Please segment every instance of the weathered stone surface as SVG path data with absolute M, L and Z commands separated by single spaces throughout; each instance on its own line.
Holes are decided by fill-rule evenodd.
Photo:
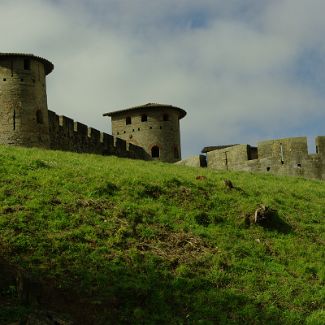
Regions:
M 47 72 L 46 65 L 47 61 L 31 55 L 0 55 L 0 123 L 1 127 L 0 136 L 0 144 L 7 144 L 28 146 L 45 147 L 49 147 L 49 136 L 48 115 L 45 78 Z
M 148 104 L 125 110 L 104 114 L 111 117 L 112 123 L 112 131 L 113 135 L 135 145 L 142 147 L 151 158 L 167 162 L 175 162 L 181 160 L 180 132 L 179 127 L 179 120 L 186 114 L 184 110 L 170 105 L 154 104 Z M 159 156 L 152 155 L 155 147 L 158 148 Z
M 46 60 L 29 54 L 6 54 L 0 53 L 0 144 L 18 145 L 32 147 L 41 147 L 59 150 L 110 155 L 114 155 L 131 158 L 148 160 L 150 157 L 142 147 L 135 145 L 130 146 L 125 140 L 119 139 L 114 139 L 114 137 L 96 130 L 65 116 L 58 116 L 47 108 L 46 83 L 45 77 L 53 70 L 53 64 Z
M 177 165 L 183 165 L 191 167 L 206 167 L 205 164 L 205 156 L 201 155 L 197 155 L 199 156 L 192 156 L 180 161 L 176 162 Z
M 248 145 L 238 145 L 218 150 L 207 152 L 208 168 L 219 170 L 237 170 L 253 172 L 265 172 L 279 175 L 298 176 L 317 179 L 325 179 L 325 136 L 318 136 L 316 139 L 316 154 L 308 154 L 307 141 L 306 137 L 288 138 L 259 142 L 257 149 Z

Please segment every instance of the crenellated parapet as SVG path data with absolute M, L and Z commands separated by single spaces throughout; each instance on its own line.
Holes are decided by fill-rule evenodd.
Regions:
M 238 170 L 254 172 L 265 172 L 280 175 L 301 176 L 306 178 L 325 179 L 325 136 L 319 136 L 315 138 L 316 150 L 316 154 L 308 154 L 307 137 L 302 137 L 286 138 L 259 142 L 257 148 L 246 144 L 229 146 L 227 147 L 222 146 L 218 149 L 207 151 L 207 167 L 218 170 Z
M 50 149 L 76 152 L 83 153 L 90 153 L 106 155 L 115 155 L 120 157 L 149 160 L 150 158 L 141 147 L 127 143 L 126 141 L 119 138 L 114 138 L 113 136 L 90 127 L 65 116 L 58 116 L 54 111 L 48 111 L 49 125 Z
M 32 54 L 16 53 L 0 53 L 0 144 L 17 145 L 78 152 L 83 153 L 92 153 L 139 159 L 151 159 L 143 148 L 136 145 L 129 145 L 126 141 L 102 132 L 64 116 L 59 116 L 47 109 L 46 76 L 52 72 L 54 66 L 50 61 Z

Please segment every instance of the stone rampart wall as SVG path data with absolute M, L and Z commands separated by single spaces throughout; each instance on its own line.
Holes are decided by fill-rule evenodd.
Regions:
M 258 143 L 257 152 L 257 159 L 255 154 L 251 154 L 252 147 L 248 145 L 238 145 L 222 149 L 211 151 L 207 153 L 207 164 L 208 168 L 220 170 L 238 170 L 254 172 L 267 172 L 278 175 L 301 176 L 306 178 L 325 179 L 325 136 L 319 136 L 315 138 L 316 148 L 316 154 L 308 154 L 307 137 L 288 138 L 275 140 L 265 141 Z
M 126 142 L 126 141 L 108 134 L 99 131 L 84 124 L 75 121 L 65 116 L 58 116 L 54 111 L 48 111 L 50 143 L 50 149 L 76 152 L 83 153 L 90 153 L 108 155 L 115 155 L 121 157 L 138 159 L 149 160 L 150 158 L 143 148 Z

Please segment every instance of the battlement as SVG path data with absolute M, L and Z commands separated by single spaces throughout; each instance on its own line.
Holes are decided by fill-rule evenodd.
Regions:
M 302 176 L 308 178 L 325 179 L 325 136 L 318 136 L 315 138 L 316 154 L 308 154 L 307 137 L 301 137 L 287 138 L 272 140 L 262 141 L 258 143 L 257 148 L 246 144 L 236 145 L 227 147 L 219 146 L 220 149 L 211 150 L 207 152 L 207 164 L 208 168 L 220 170 L 238 170 L 267 172 L 282 175 Z
M 181 155 L 180 145 L 179 120 L 187 114 L 183 109 L 170 105 L 151 103 L 104 115 L 112 116 L 112 124 L 113 134 L 120 137 L 116 138 L 65 116 L 58 116 L 53 111 L 49 111 L 47 106 L 46 83 L 46 76 L 53 71 L 54 66 L 50 61 L 32 54 L 20 53 L 0 53 L 0 144 L 30 146 L 70 151 L 101 154 L 140 159 L 157 159 L 162 161 L 173 162 L 179 160 Z
M 127 143 L 126 141 L 90 127 L 65 116 L 59 116 L 54 112 L 49 110 L 48 113 L 50 144 L 50 149 L 76 152 L 83 153 L 90 153 L 106 155 L 115 155 L 121 157 L 140 159 L 146 160 L 151 159 L 142 147 Z

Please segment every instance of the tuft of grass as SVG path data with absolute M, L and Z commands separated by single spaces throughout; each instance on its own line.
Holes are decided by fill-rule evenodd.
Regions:
M 29 277 L 73 297 L 74 306 L 62 305 L 59 301 L 51 305 L 71 314 L 76 321 L 100 324 L 112 322 L 142 324 L 214 324 L 218 323 L 235 324 L 318 324 L 323 323 L 325 290 L 324 248 L 325 182 L 240 172 L 221 172 L 153 162 L 148 162 L 101 156 L 0 146 L 0 255 L 17 268 L 24 270 Z M 263 227 L 246 221 L 262 203 L 275 211 L 272 222 Z M 24 314 L 26 310 L 18 304 L 11 308 L 0 307 L 0 317 L 11 320 L 8 312 Z M 224 186 L 224 179 L 230 179 L 236 188 L 230 190 Z

